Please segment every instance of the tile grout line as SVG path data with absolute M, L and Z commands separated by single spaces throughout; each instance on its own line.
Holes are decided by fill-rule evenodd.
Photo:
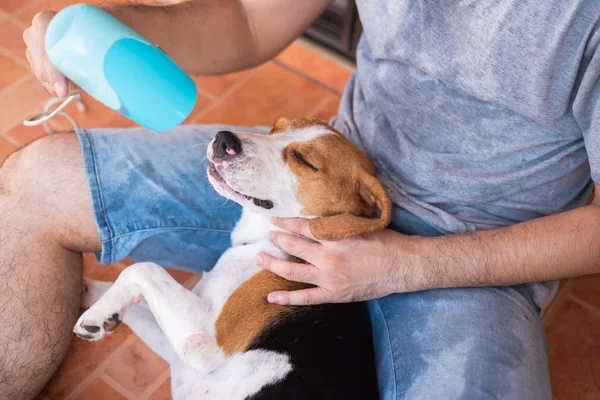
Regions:
M 572 280 L 567 280 L 562 288 L 559 288 L 559 291 L 549 306 L 545 309 L 540 318 L 543 323 L 547 322 L 556 312 L 564 302 L 568 295 L 570 291 L 572 284 Z
M 211 106 L 211 105 L 216 98 L 215 94 L 210 96 L 212 97 L 208 97 L 203 94 L 203 92 L 199 91 L 197 93 L 197 97 L 203 96 L 202 97 L 207 100 L 208 100 L 208 103 L 198 110 L 196 115 L 193 111 L 195 110 L 192 110 L 186 119 L 182 124 L 182 125 L 186 125 L 193 122 L 195 120 L 195 116 L 198 115 Z M 198 103 L 198 99 L 197 99 L 193 109 L 195 109 Z M 197 87 L 197 90 L 201 90 L 201 89 Z M 188 120 L 189 118 L 189 122 L 187 122 Z
M 13 129 L 17 126 L 22 124 L 22 121 L 21 121 L 9 128 L 7 132 L 0 133 L 0 137 L 4 138 L 12 143 L 18 144 L 18 149 L 23 147 L 26 145 L 21 143 L 7 135 L 9 131 Z M 69 132 L 74 131 L 74 127 L 60 124 L 57 126 L 52 126 L 51 120 L 50 122 L 49 120 L 50 128 L 55 129 L 55 133 Z M 104 119 L 100 119 L 99 125 L 107 124 L 111 119 L 112 117 L 109 113 Z M 77 123 L 78 115 L 86 114 L 88 111 L 86 110 L 77 115 L 70 115 Z M 29 111 L 31 115 L 35 113 L 35 109 Z M 85 99 L 82 99 L 82 101 L 85 106 Z M 48 136 L 53 134 L 45 134 Z M 25 115 L 23 118 L 27 118 Z
M 29 28 L 29 25 L 26 24 L 16 17 L 16 15 L 9 19 L 9 21 L 22 28 L 25 29 Z
M 293 67 L 286 63 L 278 59 L 272 59 L 273 64 L 317 86 L 326 91 L 339 97 L 341 97 L 342 93 L 330 86 L 302 72 Z
M 197 91 L 197 93 L 203 96 L 212 102 L 212 101 L 216 100 L 218 96 L 203 88 L 195 84 Z
M 23 82 L 24 82 L 33 77 L 35 80 L 35 77 L 31 71 L 30 71 L 23 76 L 13 81 L 7 86 L 0 91 L 0 95 L 1 94 L 8 91 L 14 87 L 15 87 Z
M 319 56 L 353 73 L 356 69 L 356 65 L 352 61 L 348 60 L 329 49 L 325 46 L 320 45 L 316 43 L 312 40 L 302 36 L 295 40 L 295 43 L 304 48 L 314 52 Z
M 102 375 L 103 370 L 115 356 L 117 354 L 133 344 L 137 338 L 136 334 L 131 333 L 129 338 L 128 338 L 120 345 L 101 363 L 88 376 L 88 377 L 81 381 L 80 384 L 65 397 L 65 400 L 72 400 L 76 398 L 76 396 L 83 392 L 85 389 L 91 382 L 95 378 Z
M 136 395 L 124 387 L 107 374 L 105 371 L 101 371 L 98 376 L 111 386 L 116 392 L 131 400 L 135 400 L 139 398 Z
M 195 121 L 202 116 L 204 116 L 208 111 L 224 101 L 227 97 L 246 83 L 257 73 L 253 71 L 246 77 L 241 78 L 227 89 L 217 96 L 214 99 L 205 109 L 200 112 L 194 120 Z
M 248 73 L 248 76 L 240 78 L 238 81 L 233 84 L 219 95 L 215 97 L 215 102 L 220 102 L 226 98 L 233 92 L 246 83 L 256 75 L 258 69 L 254 69 Z
M 254 70 L 252 73 L 249 73 L 249 76 L 242 78 L 238 81 L 234 83 L 231 87 L 227 89 L 213 100 L 210 104 L 198 113 L 198 115 L 189 123 L 198 124 L 198 120 L 206 115 L 210 111 L 223 102 L 229 95 L 249 81 L 255 74 Z
M 28 72 L 31 72 L 31 69 L 29 63 L 25 60 L 15 55 L 10 51 L 4 48 L 0 48 L 0 54 L 2 54 L 6 56 L 20 65 L 26 68 L 27 68 Z
M 157 377 L 154 383 L 149 386 L 142 394 L 137 397 L 137 400 L 147 400 L 150 396 L 154 394 L 159 387 L 170 377 L 171 373 L 171 367 L 169 364 L 167 370 Z
M 77 122 L 77 115 L 84 115 L 89 112 L 89 105 L 86 105 L 86 99 L 82 98 L 80 99 L 86 108 L 86 110 L 81 113 L 78 109 L 78 114 L 74 116 L 73 114 L 69 115 Z M 100 119 L 98 123 L 99 127 L 101 127 L 106 124 L 108 124 L 113 117 L 114 116 L 108 113 L 105 117 Z M 76 129 L 67 121 L 69 125 L 65 128 L 59 125 L 58 128 L 61 129 L 65 129 L 62 131 L 56 131 L 56 133 L 67 132 L 71 132 Z M 80 126 L 79 128 L 86 129 L 94 129 L 89 127 L 84 127 Z M 64 122 L 66 120 L 62 117 Z M 110 110 L 113 111 L 115 110 Z M 51 135 L 53 134 L 48 134 Z
M 594 305 L 574 294 L 570 293 L 567 298 L 572 301 L 587 310 L 591 312 L 600 317 L 600 309 L 598 308 Z
M 0 10 L 0 24 L 2 24 L 11 20 L 11 18 L 10 14 L 7 13 L 2 10 Z
M 26 146 L 17 140 L 7 135 L 8 132 L 4 132 L 6 133 L 0 133 L 0 138 L 4 139 L 5 140 L 9 143 L 17 148 L 17 150 L 21 149 Z
M 44 107 L 42 106 L 49 100 L 50 96 L 48 93 L 49 97 L 41 101 L 25 112 L 17 117 L 15 117 L 15 122 L 12 122 L 12 125 L 7 128 L 9 130 L 13 128 L 19 124 L 25 119 L 29 118 L 32 114 L 36 112 L 35 110 L 40 110 Z M 26 74 L 25 77 L 14 82 L 8 87 L 4 89 L 0 92 L 0 97 L 4 93 L 11 89 L 19 84 L 23 83 L 32 78 L 37 79 L 31 74 Z M 1 135 L 8 132 L 0 132 Z
M 326 108 L 326 106 L 331 102 L 335 100 L 330 97 L 326 96 L 319 102 L 318 102 L 316 106 L 306 114 L 311 117 L 312 117 L 322 110 Z
M 32 2 L 25 7 L 22 8 L 18 10 L 12 14 L 12 20 L 18 20 L 23 24 L 18 18 L 18 16 L 19 16 L 28 10 L 32 9 L 36 7 L 41 4 L 44 0 L 38 0 Z

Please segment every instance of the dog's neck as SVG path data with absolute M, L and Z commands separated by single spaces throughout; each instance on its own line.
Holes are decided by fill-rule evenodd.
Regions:
M 272 223 L 272 217 L 248 208 L 242 208 L 242 214 L 232 233 L 232 246 L 246 245 L 263 241 L 270 241 L 270 231 L 276 231 L 293 234 L 295 235 L 295 233 L 285 230 Z
M 242 208 L 242 214 L 233 231 L 231 238 L 233 246 L 245 245 L 270 240 L 269 236 L 271 231 L 275 231 L 288 232 L 272 224 L 272 217 L 247 208 Z
M 272 217 L 255 211 L 244 208 L 240 219 L 232 233 L 232 246 L 244 246 L 261 242 L 265 242 L 271 245 L 270 240 L 270 231 L 277 231 L 296 235 L 295 233 L 282 229 L 272 223 Z M 304 263 L 305 261 L 294 256 L 284 253 L 288 261 L 300 263 Z

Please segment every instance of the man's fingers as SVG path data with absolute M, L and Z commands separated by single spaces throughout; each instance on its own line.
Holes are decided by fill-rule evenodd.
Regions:
M 268 295 L 267 299 L 269 303 L 281 305 L 313 305 L 331 302 L 333 300 L 330 293 L 319 287 L 288 292 L 286 291 L 273 292 Z
M 46 70 L 43 65 L 41 61 L 41 57 L 38 56 L 39 51 L 38 48 L 39 47 L 36 38 L 30 33 L 29 29 L 24 32 L 23 37 L 25 42 L 27 46 L 26 57 L 30 65 L 32 71 L 36 77 L 40 82 L 47 82 Z
M 32 25 L 24 31 L 23 38 L 26 45 L 26 56 L 33 72 L 42 85 L 50 94 L 60 97 L 66 97 L 69 92 L 69 81 L 60 71 L 51 64 L 47 57 L 44 44 L 46 31 L 49 24 L 56 12 L 44 11 L 35 15 L 32 21 Z
M 260 253 L 257 257 L 257 263 L 265 269 L 274 273 L 288 280 L 316 285 L 318 282 L 318 276 L 319 271 L 312 265 L 308 264 L 302 264 L 281 260 L 265 253 Z
M 46 58 L 44 58 L 43 62 L 46 73 L 47 81 L 50 85 L 53 91 L 55 96 L 60 97 L 66 97 L 68 94 L 68 81 L 66 77 L 52 65 L 50 61 Z
M 302 236 L 316 241 L 316 238 L 313 236 L 309 226 L 309 220 L 302 218 L 273 218 L 273 223 L 279 227 L 285 230 L 296 233 Z
M 318 256 L 322 247 L 320 244 L 314 243 L 300 237 L 276 231 L 271 231 L 270 237 L 273 243 L 286 252 L 286 253 L 299 258 L 307 262 L 314 264 L 318 260 Z

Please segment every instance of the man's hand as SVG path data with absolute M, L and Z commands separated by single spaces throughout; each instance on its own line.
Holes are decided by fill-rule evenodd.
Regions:
M 359 237 L 355 237 L 333 242 L 323 241 L 319 242 L 312 236 L 306 219 L 275 219 L 274 223 L 285 230 L 294 232 L 313 241 L 293 235 L 272 231 L 271 239 L 279 247 L 287 253 L 306 261 L 308 265 L 280 260 L 265 253 L 260 253 L 257 257 L 258 263 L 264 268 L 286 279 L 315 285 L 315 288 L 286 292 L 274 292 L 268 295 L 269 303 L 300 305 L 359 301 L 378 298 L 394 292 L 402 291 L 408 281 L 413 281 L 411 266 L 417 237 L 406 236 L 390 230 L 386 230 Z M 398 263 L 402 260 L 403 268 L 399 268 Z
M 59 71 L 51 64 L 46 55 L 44 43 L 46 31 L 50 22 L 57 13 L 50 11 L 44 11 L 39 13 L 33 18 L 31 26 L 24 31 L 23 38 L 27 46 L 26 53 L 26 57 L 34 74 L 45 89 L 47 91 L 54 96 L 63 97 L 67 96 L 71 82 Z
M 302 305 L 336 302 L 348 302 L 378 298 L 389 294 L 438 288 L 488 286 L 503 286 L 560 279 L 600 273 L 600 186 L 596 184 L 596 194 L 592 204 L 555 215 L 540 218 L 503 228 L 435 237 L 408 236 L 389 230 L 333 242 L 317 242 L 311 233 L 306 219 L 278 219 L 274 222 L 282 228 L 313 240 L 314 242 L 289 234 L 274 232 L 272 236 L 274 243 L 288 253 L 306 261 L 308 265 L 279 260 L 263 253 L 256 257 L 260 266 L 289 280 L 313 284 L 315 288 L 290 292 L 275 292 L 268 295 L 270 303 Z

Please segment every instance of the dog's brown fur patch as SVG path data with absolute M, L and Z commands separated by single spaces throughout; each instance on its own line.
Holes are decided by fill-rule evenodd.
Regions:
M 364 154 L 342 135 L 325 123 L 311 118 L 291 119 L 281 118 L 275 125 L 269 135 L 320 125 L 330 130 L 332 134 L 325 134 L 307 142 L 292 142 L 283 151 L 283 158 L 299 180 L 298 199 L 303 206 L 303 215 L 319 217 L 310 221 L 310 230 L 316 238 L 322 240 L 332 240 L 369 233 L 385 228 L 391 220 L 392 204 L 383 186 L 375 177 L 374 167 Z M 275 323 L 285 317 L 307 308 L 295 306 L 280 306 L 267 303 L 267 295 L 274 291 L 291 291 L 312 287 L 307 284 L 288 281 L 267 271 L 261 271 L 243 284 L 229 297 L 216 322 L 217 343 L 227 355 L 245 351 L 264 332 Z M 311 166 L 305 165 L 298 157 L 299 153 Z
M 392 216 L 392 203 L 383 185 L 376 179 L 374 167 L 367 157 L 346 138 L 334 129 L 323 123 L 310 119 L 278 122 L 273 131 L 303 128 L 319 124 L 329 128 L 332 132 L 306 142 L 292 142 L 283 151 L 283 159 L 297 177 L 299 182 L 298 199 L 303 206 L 302 215 L 320 217 L 310 221 L 311 232 L 319 240 L 337 240 L 345 237 L 356 236 L 381 230 L 389 224 Z M 295 154 L 301 156 L 310 166 L 298 160 Z
M 229 297 L 218 318 L 215 325 L 217 343 L 226 355 L 242 352 L 248 349 L 251 344 L 258 338 L 261 333 L 275 322 L 287 315 L 300 311 L 300 306 L 284 306 L 267 303 L 267 295 L 272 292 L 281 290 L 289 291 L 307 288 L 311 285 L 286 280 L 268 271 L 261 271 L 243 284 Z

